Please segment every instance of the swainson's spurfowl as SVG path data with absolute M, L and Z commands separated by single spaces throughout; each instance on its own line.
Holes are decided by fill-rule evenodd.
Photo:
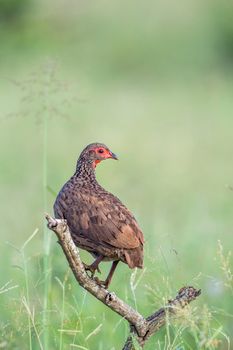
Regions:
M 91 272 L 93 277 L 96 270 L 100 272 L 98 266 L 101 261 L 113 261 L 110 271 L 105 281 L 96 280 L 107 288 L 111 281 L 114 272 L 119 261 L 126 263 L 131 268 L 142 268 L 143 264 L 143 245 L 144 241 L 143 234 L 131 212 L 125 207 L 119 199 L 99 185 L 96 179 L 95 172 L 96 165 L 103 160 L 110 159 L 117 159 L 116 155 L 110 151 L 106 145 L 99 143 L 94 143 L 89 145 L 82 151 L 78 160 L 76 170 L 74 174 L 70 179 L 62 188 L 56 199 L 54 206 L 54 212 L 56 218 L 66 219 L 74 242 L 78 247 L 87 251 L 92 254 L 95 260 L 91 265 L 84 264 L 85 268 Z

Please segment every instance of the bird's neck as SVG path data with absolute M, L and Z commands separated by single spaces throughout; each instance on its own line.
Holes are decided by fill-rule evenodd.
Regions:
M 95 167 L 93 164 L 93 160 L 91 161 L 87 161 L 79 160 L 77 163 L 76 171 L 74 175 L 74 176 L 78 181 L 83 180 L 84 183 L 87 183 L 93 185 L 98 185 L 96 178 L 95 171 Z

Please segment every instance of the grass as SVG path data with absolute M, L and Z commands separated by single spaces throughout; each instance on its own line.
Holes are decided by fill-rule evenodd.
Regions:
M 172 349 L 231 349 L 232 294 L 231 257 L 226 248 L 231 245 L 231 212 L 228 208 L 232 200 L 232 192 L 226 188 L 227 178 L 230 185 L 231 167 L 227 167 L 228 147 L 223 141 L 229 142 L 226 136 L 229 132 L 229 118 L 218 120 L 216 102 L 209 105 L 209 115 L 204 120 L 198 113 L 199 106 L 194 101 L 196 120 L 186 119 L 186 109 L 192 100 L 198 101 L 201 97 L 194 83 L 185 103 L 181 102 L 184 91 L 178 91 L 170 103 L 185 108 L 177 118 L 179 126 L 175 125 L 169 110 L 164 104 L 165 95 L 160 91 L 156 98 L 156 108 L 160 108 L 159 117 L 151 118 L 154 113 L 154 102 L 148 98 L 147 111 L 148 117 L 140 118 L 140 104 L 144 103 L 140 91 L 134 91 L 134 96 L 126 102 L 123 91 L 117 98 L 122 102 L 115 112 L 112 94 L 116 95 L 116 87 L 108 91 L 107 100 L 112 109 L 107 116 L 101 113 L 101 97 L 106 98 L 107 88 L 102 86 L 102 94 L 87 106 L 86 120 L 72 119 L 68 123 L 59 117 L 49 118 L 50 128 L 48 143 L 45 152 L 48 159 L 47 185 L 41 179 L 40 148 L 43 130 L 33 119 L 15 119 L 3 121 L 3 125 L 6 130 L 16 124 L 15 142 L 19 142 L 21 155 L 17 157 L 20 188 L 17 177 L 13 177 L 6 186 L 10 198 L 14 198 L 16 204 L 23 196 L 25 204 L 17 215 L 18 229 L 14 228 L 14 224 L 5 226 L 8 241 L 15 245 L 24 246 L 18 252 L 2 241 L 3 255 L 6 262 L 6 270 L 0 275 L 4 292 L 1 297 L 2 321 L 2 342 L 6 347 L 16 349 L 19 343 L 26 344 L 29 349 L 67 348 L 90 349 L 106 349 L 105 338 L 109 340 L 108 349 L 119 348 L 127 335 L 127 325 L 79 288 L 74 280 L 60 249 L 52 236 L 49 257 L 49 269 L 45 269 L 43 261 L 47 254 L 42 242 L 44 203 L 40 189 L 51 188 L 46 194 L 49 208 L 53 205 L 54 195 L 65 180 L 72 174 L 79 149 L 93 138 L 94 133 L 99 134 L 98 138 L 106 142 L 120 157 L 120 163 L 105 162 L 97 171 L 101 183 L 118 195 L 134 210 L 143 228 L 146 237 L 145 270 L 130 272 L 125 265 L 120 266 L 114 279 L 112 289 L 134 307 L 146 315 L 162 305 L 184 284 L 193 284 L 204 291 L 200 300 L 184 311 L 177 322 L 168 322 L 166 327 L 150 341 L 147 348 Z M 32 229 L 39 224 L 39 232 L 28 239 L 24 233 L 25 225 Z M 24 134 L 30 144 L 39 144 L 29 153 L 25 143 L 20 140 Z M 90 129 L 91 136 L 87 135 L 93 114 L 99 122 L 95 123 L 95 130 Z M 131 111 L 135 112 L 133 135 L 129 126 Z M 6 201 L 5 214 L 10 210 L 11 201 Z M 30 135 L 35 135 L 35 130 L 38 135 L 38 139 L 30 142 Z M 208 135 L 210 116 L 212 120 L 212 133 Z M 12 160 L 16 155 L 16 149 L 9 151 Z M 124 114 L 115 125 L 115 115 Z M 136 139 L 139 135 L 142 143 L 138 146 Z M 84 252 L 84 261 L 91 260 Z M 12 167 L 12 162 L 6 162 L 8 169 Z M 225 89 L 223 95 L 228 106 Z M 26 165 L 22 174 L 22 161 Z M 19 232 L 21 236 L 15 236 L 14 232 Z M 122 286 L 122 275 L 126 282 Z M 145 95 L 154 94 L 148 90 Z M 4 135 L 2 141 L 8 143 Z M 224 171 L 220 171 L 224 161 Z M 32 188 L 36 189 L 31 197 Z M 58 142 L 63 136 L 63 143 Z M 106 274 L 107 264 L 103 269 Z M 44 335 L 47 330 L 46 342 Z M 77 131 L 79 138 L 75 138 Z
M 120 264 L 110 288 L 145 316 L 162 306 L 184 285 L 190 284 L 202 289 L 202 296 L 188 308 L 182 311 L 178 321 L 168 320 L 167 325 L 147 343 L 146 349 L 180 350 L 185 349 L 231 349 L 233 340 L 232 271 L 232 162 L 232 98 L 233 88 L 231 71 L 220 59 L 217 30 L 213 25 L 211 14 L 195 3 L 186 29 L 187 16 L 176 16 L 175 22 L 169 23 L 170 14 L 160 8 L 157 22 L 150 16 L 146 27 L 143 18 L 146 11 L 140 7 L 128 18 L 119 4 L 105 6 L 102 2 L 100 7 L 84 7 L 77 18 L 68 11 L 68 18 L 59 10 L 52 16 L 47 8 L 35 17 L 35 27 L 29 27 L 33 17 L 15 32 L 10 29 L 0 33 L 3 51 L 6 57 L 0 70 L 0 121 L 1 129 L 0 148 L 2 193 L 0 207 L 2 218 L 1 234 L 0 295 L 0 349 L 84 349 L 111 350 L 120 348 L 128 333 L 128 325 L 78 286 L 54 237 L 45 227 L 44 211 L 51 212 L 55 196 L 63 184 L 73 173 L 78 154 L 86 144 L 96 141 L 104 142 L 119 156 L 120 162 L 106 161 L 97 168 L 97 177 L 103 186 L 119 196 L 135 214 L 145 234 L 145 270 L 131 272 L 125 265 Z M 46 55 L 59 56 L 60 66 L 53 60 L 44 59 Z M 58 28 L 52 33 L 46 26 L 47 20 Z M 83 260 L 88 263 L 92 258 L 82 251 Z M 164 28 L 163 19 L 167 29 L 164 37 L 157 34 Z M 110 266 L 106 262 L 101 270 L 106 274 Z M 41 31 L 41 17 L 48 13 Z M 119 17 L 125 25 L 119 27 Z
M 95 133 L 117 153 L 121 159 L 120 163 L 106 162 L 97 169 L 98 179 L 120 197 L 134 210 L 146 235 L 145 270 L 131 272 L 126 266 L 120 265 L 111 288 L 146 316 L 165 303 L 183 284 L 192 284 L 204 290 L 201 299 L 182 313 L 178 322 L 168 322 L 166 327 L 148 343 L 147 349 L 231 349 L 232 291 L 231 269 L 232 259 L 225 246 L 230 246 L 231 212 L 228 208 L 232 200 L 232 193 L 225 185 L 231 181 L 231 167 L 225 166 L 224 171 L 220 171 L 224 159 L 227 165 L 227 146 L 222 140 L 228 142 L 229 120 L 226 115 L 224 119 L 218 120 L 218 109 L 215 102 L 209 104 L 209 115 L 204 119 L 197 114 L 200 107 L 194 101 L 196 120 L 186 119 L 186 110 L 192 100 L 198 101 L 201 97 L 195 81 L 185 103 L 179 99 L 185 94 L 184 90 L 178 91 L 170 103 L 184 108 L 176 118 L 177 126 L 170 115 L 170 108 L 164 105 L 165 98 L 162 89 L 156 97 L 156 109 L 160 107 L 160 114 L 154 120 L 154 102 L 148 98 L 146 118 L 140 119 L 140 104 L 145 104 L 140 91 L 134 91 L 134 97 L 126 101 L 122 92 L 117 96 L 121 104 L 115 112 L 112 94 L 116 95 L 116 87 L 109 88 L 102 86 L 102 94 L 88 105 L 74 108 L 87 108 L 84 120 L 73 118 L 68 122 L 56 116 L 49 119 L 48 146 L 45 151 L 47 159 L 47 183 L 48 209 L 52 206 L 54 195 L 65 180 L 71 175 L 74 168 L 77 154 L 82 145 L 90 141 Z M 4 292 L 1 297 L 2 321 L 2 343 L 9 348 L 16 349 L 19 342 L 27 345 L 29 349 L 67 348 L 90 349 L 106 349 L 105 338 L 109 340 L 108 349 L 119 348 L 127 335 L 127 325 L 79 288 L 74 280 L 60 249 L 56 244 L 54 237 L 50 237 L 49 270 L 45 269 L 43 262 L 48 250 L 43 248 L 42 240 L 44 204 L 41 188 L 45 190 L 45 183 L 41 180 L 41 151 L 43 128 L 32 119 L 16 118 L 2 122 L 6 130 L 16 124 L 15 142 L 19 142 L 21 155 L 17 157 L 20 188 L 18 182 L 18 177 L 14 177 L 6 186 L 10 197 L 14 198 L 16 204 L 23 197 L 26 204 L 17 215 L 18 227 L 5 226 L 8 241 L 14 246 L 20 245 L 24 248 L 16 250 L 2 241 L 3 255 L 6 262 L 6 270 L 0 275 Z M 107 102 L 112 109 L 106 117 L 98 107 L 102 105 L 101 98 L 107 94 Z M 24 233 L 26 224 L 27 229 L 39 224 L 39 232 L 28 239 Z M 26 135 L 28 142 L 37 146 L 28 153 L 26 144 L 20 140 Z M 93 114 L 99 122 L 95 123 L 95 130 L 90 129 L 91 136 L 87 135 Z M 134 135 L 129 128 L 131 115 L 135 110 Z M 6 201 L 5 214 L 10 210 L 11 201 Z M 208 134 L 210 115 L 212 120 L 212 134 Z M 39 137 L 32 142 L 29 135 L 35 135 L 35 130 Z M 118 117 L 118 124 L 114 124 L 115 116 L 123 114 L 122 119 Z M 148 89 L 144 94 L 150 97 L 154 93 Z M 136 140 L 139 136 L 143 143 L 138 147 Z M 17 149 L 9 151 L 13 160 Z M 228 98 L 224 89 L 223 95 L 228 106 Z M 91 260 L 84 252 L 83 261 Z M 21 166 L 22 160 L 25 165 L 22 176 Z M 12 163 L 7 161 L 6 165 L 10 170 Z M 103 268 L 105 275 L 108 268 L 106 263 Z M 15 229 L 21 236 L 14 236 Z M 36 188 L 32 197 L 29 192 Z M 4 135 L 2 141 L 8 143 Z M 125 285 L 121 284 L 124 275 Z M 46 342 L 44 335 L 47 330 Z M 231 89 L 229 85 L 229 99 Z M 79 138 L 75 138 L 77 131 Z M 70 156 L 66 158 L 67 151 Z

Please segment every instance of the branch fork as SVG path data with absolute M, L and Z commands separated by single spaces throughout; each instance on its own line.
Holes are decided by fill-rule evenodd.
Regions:
M 143 316 L 122 300 L 113 292 L 107 290 L 88 275 L 81 260 L 78 248 L 75 245 L 72 239 L 70 231 L 68 226 L 66 220 L 56 219 L 47 214 L 46 215 L 46 219 L 48 224 L 48 228 L 55 233 L 66 257 L 70 267 L 79 285 L 85 289 L 108 307 L 125 319 L 127 320 L 130 326 L 130 334 L 122 350 L 130 350 L 134 349 L 133 340 L 134 337 L 142 348 L 146 341 L 166 323 L 167 315 L 175 316 L 179 310 L 187 306 L 190 302 L 194 300 L 201 294 L 201 290 L 198 290 L 190 286 L 181 288 L 175 298 L 168 301 L 167 305 L 146 318 L 143 317 Z

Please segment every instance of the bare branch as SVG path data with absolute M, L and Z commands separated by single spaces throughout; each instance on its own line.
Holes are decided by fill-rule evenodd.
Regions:
M 201 291 L 191 287 L 183 287 L 174 299 L 169 301 L 167 305 L 145 319 L 143 316 L 122 300 L 116 296 L 115 292 L 110 292 L 98 284 L 95 280 L 88 276 L 81 261 L 78 248 L 75 245 L 71 237 L 69 229 L 65 220 L 56 219 L 47 214 L 46 218 L 48 222 L 48 228 L 54 231 L 70 266 L 77 281 L 80 285 L 103 303 L 128 321 L 130 325 L 130 334 L 124 346 L 123 350 L 129 350 L 134 349 L 132 336 L 137 340 L 141 347 L 143 347 L 148 338 L 159 330 L 166 322 L 167 315 L 175 315 L 180 308 L 183 308 L 198 296 L 200 295 Z
M 147 324 L 147 332 L 143 337 L 139 336 L 134 326 L 132 324 L 130 330 L 130 334 L 122 350 L 129 350 L 134 349 L 133 345 L 132 336 L 137 340 L 139 344 L 143 347 L 146 341 L 164 325 L 169 316 L 176 316 L 176 314 L 179 314 L 179 310 L 187 306 L 190 302 L 194 300 L 201 294 L 201 290 L 197 290 L 190 286 L 181 288 L 177 295 L 173 300 L 169 300 L 167 305 L 160 309 L 150 316 L 146 318 Z

